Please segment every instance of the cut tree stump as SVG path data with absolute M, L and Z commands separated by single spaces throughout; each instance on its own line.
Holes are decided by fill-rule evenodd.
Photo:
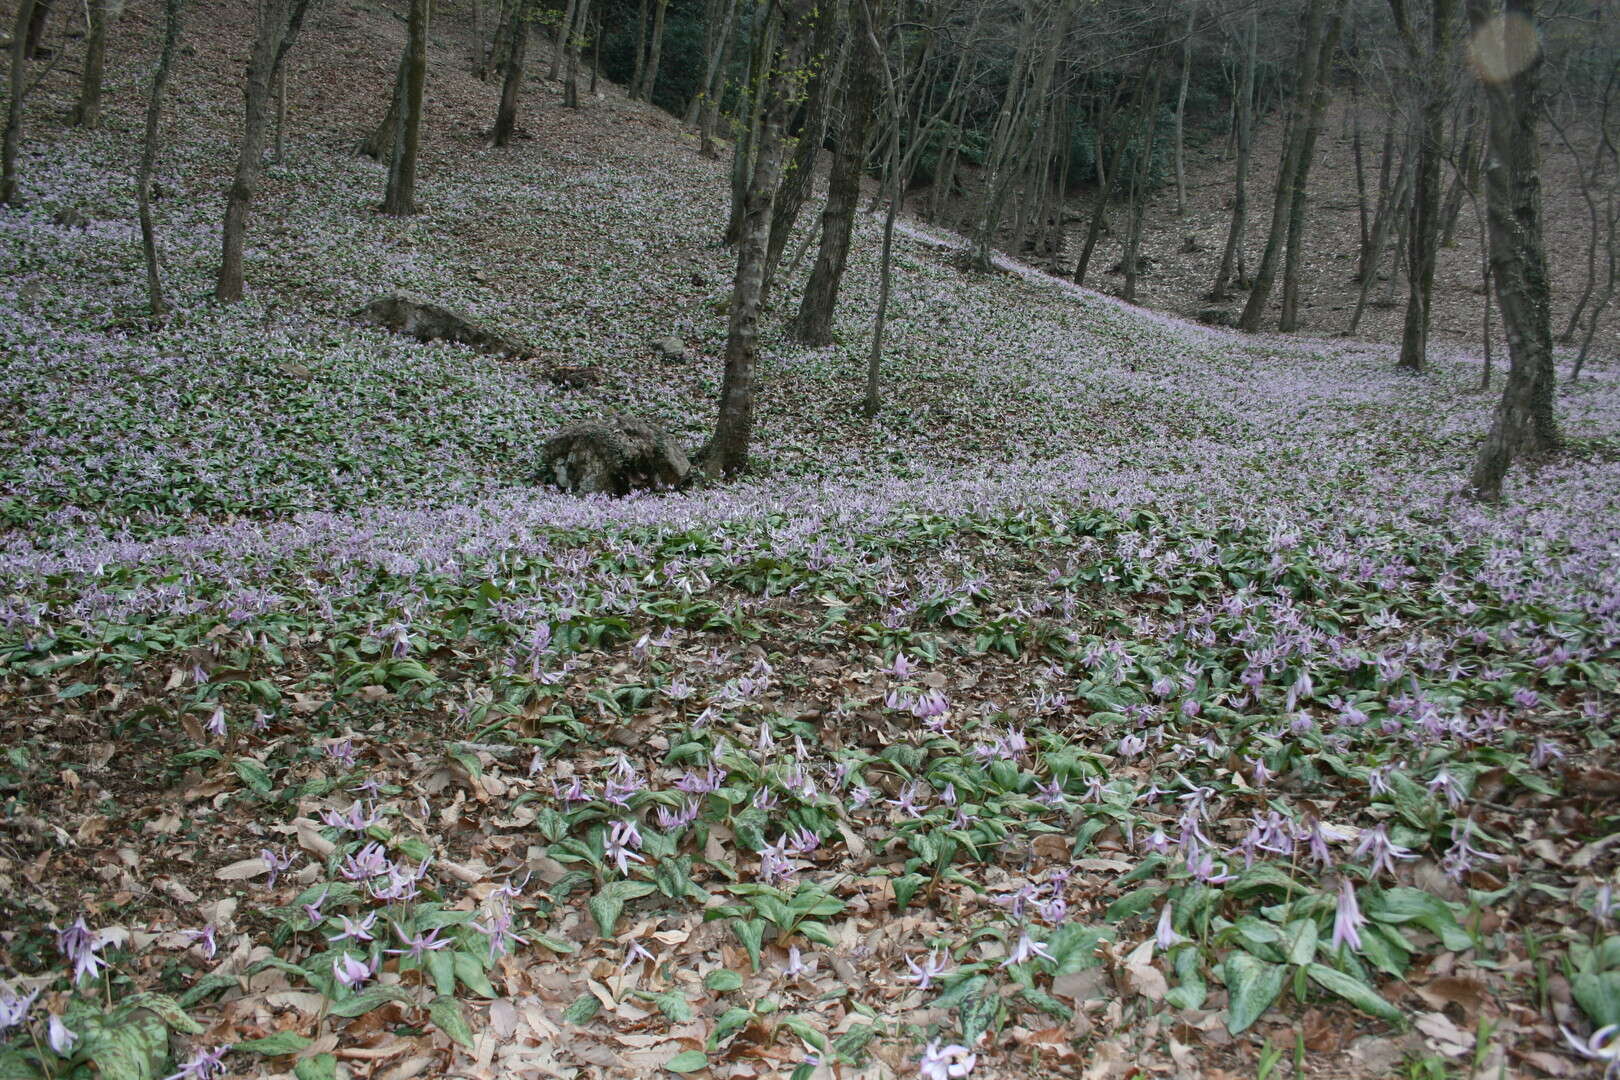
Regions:
M 571 493 L 625 495 L 633 491 L 656 491 L 683 487 L 692 471 L 689 460 L 682 446 L 660 428 L 639 419 L 615 417 L 606 421 L 579 423 L 563 428 L 547 440 L 542 450 L 543 480 Z

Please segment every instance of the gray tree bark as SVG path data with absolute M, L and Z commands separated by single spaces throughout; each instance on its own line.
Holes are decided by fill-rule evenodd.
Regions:
M 408 216 L 417 213 L 415 193 L 427 64 L 428 0 L 411 0 L 408 24 L 408 42 L 404 65 L 404 99 L 395 136 L 382 209 L 386 215 Z M 520 36 L 526 36 L 526 26 L 519 30 Z
M 143 256 L 147 275 L 150 314 L 156 319 L 166 312 L 155 228 L 151 211 L 151 184 L 159 149 L 162 102 L 180 37 L 183 0 L 165 0 L 164 40 L 148 98 L 142 153 L 136 177 L 137 204 Z

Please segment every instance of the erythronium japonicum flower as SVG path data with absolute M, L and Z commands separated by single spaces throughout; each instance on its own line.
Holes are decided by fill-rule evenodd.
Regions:
M 69 1029 L 58 1015 L 52 1013 L 49 1018 L 47 1029 L 47 1043 L 56 1054 L 66 1057 L 70 1055 L 73 1048 L 79 1041 L 79 1035 Z
M 164 1078 L 164 1080 L 211 1080 L 227 1072 L 222 1060 L 230 1048 L 228 1045 L 209 1048 L 198 1048 L 186 1062 L 182 1064 L 178 1071 Z
M 920 965 L 915 959 L 907 957 L 906 962 L 912 974 L 899 976 L 903 980 L 915 982 L 918 989 L 927 989 L 932 985 L 933 979 L 946 970 L 944 959 L 939 955 L 942 950 L 930 950 Z
M 1337 949 L 1343 944 L 1348 944 L 1353 951 L 1360 951 L 1362 944 L 1359 929 L 1368 922 L 1360 912 L 1354 889 L 1348 878 L 1341 878 L 1338 898 L 1335 910 L 1334 926 L 1331 942 L 1333 948 Z
M 1036 956 L 1055 962 L 1055 957 L 1040 943 L 1035 941 L 1026 930 L 1021 933 L 1013 951 L 1002 963 L 1002 968 L 1026 962 Z
M 1607 1080 L 1620 1077 L 1620 1025 L 1608 1025 L 1597 1030 L 1583 1039 L 1561 1024 L 1560 1029 L 1569 1045 L 1584 1059 L 1605 1063 L 1603 1077 Z
M 919 1070 L 921 1076 L 929 1080 L 958 1080 L 969 1075 L 975 1067 L 977 1058 L 967 1047 L 957 1044 L 942 1045 L 940 1040 L 930 1041 L 924 1051 Z
M 25 996 L 18 995 L 8 986 L 0 983 L 0 1034 L 23 1023 L 34 1001 L 38 996 L 40 991 L 36 990 Z
M 350 953 L 344 953 L 341 958 L 332 962 L 333 975 L 340 984 L 350 991 L 355 990 L 369 980 L 375 973 L 374 965 L 363 962 Z

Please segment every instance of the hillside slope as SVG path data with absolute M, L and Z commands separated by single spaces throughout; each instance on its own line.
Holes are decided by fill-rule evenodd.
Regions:
M 988 277 L 955 270 L 948 236 L 908 223 L 899 239 L 881 415 L 854 415 L 877 275 L 877 224 L 862 219 L 834 348 L 804 351 L 779 337 L 807 266 L 780 282 L 768 325 L 755 471 L 732 486 L 622 500 L 568 498 L 534 484 L 538 446 L 556 425 L 618 409 L 653 417 L 695 445 L 713 422 L 728 281 L 725 164 L 705 161 L 680 126 L 607 88 L 576 114 L 532 78 L 516 145 L 483 147 L 496 91 L 465 74 L 462 9 L 440 8 L 417 218 L 381 217 L 382 168 L 347 151 L 382 106 L 402 28 L 386 6 L 318 6 L 295 53 L 286 161 L 271 165 L 250 229 L 246 303 L 209 304 L 247 9 L 219 0 L 195 8 L 167 130 L 158 221 L 175 316 L 146 326 L 130 177 L 155 9 L 135 0 L 123 18 L 104 131 L 62 131 L 65 69 L 30 104 L 23 208 L 0 210 L 0 807 L 0 976 L 87 1033 L 135 989 L 170 992 L 208 1026 L 187 1045 L 236 1046 L 236 1071 L 388 1075 L 646 1076 L 673 1064 L 750 1078 L 838 1060 L 846 1075 L 910 1075 L 960 1042 L 978 1054 L 974 1077 L 1251 1070 L 1264 1045 L 1309 1047 L 1311 1076 L 1388 1076 L 1400 1061 L 1481 1051 L 1491 1063 L 1575 1065 L 1557 1030 L 1601 1027 L 1617 947 L 1589 947 L 1606 926 L 1620 646 L 1620 386 L 1606 369 L 1559 393 L 1570 453 L 1514 476 L 1502 508 L 1458 497 L 1493 400 L 1475 391 L 1477 359 L 1443 354 L 1424 378 L 1396 376 L 1387 346 L 1228 334 L 1129 306 L 1010 262 Z M 559 389 L 533 364 L 400 340 L 350 321 L 368 298 L 398 288 L 426 294 L 566 362 L 600 367 L 599 386 Z M 72 992 L 50 933 L 83 913 L 112 956 L 105 992 Z M 1534 972 L 1546 959 L 1569 962 L 1574 996 L 1540 996 Z M 651 346 L 672 333 L 701 355 L 671 366 Z M 1376 926 L 1344 934 L 1346 890 Z M 69 206 L 92 219 L 85 229 L 53 224 Z

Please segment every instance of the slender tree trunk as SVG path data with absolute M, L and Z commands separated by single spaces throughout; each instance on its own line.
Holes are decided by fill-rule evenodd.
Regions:
M 71 124 L 91 129 L 100 125 L 100 103 L 103 79 L 106 43 L 110 19 L 109 0 L 88 0 L 88 21 L 85 57 L 78 98 L 70 119 Z
M 214 296 L 218 302 L 237 302 L 243 295 L 242 257 L 248 213 L 261 176 L 270 95 L 275 78 L 302 25 L 311 0 L 266 0 L 260 11 L 254 46 L 246 74 L 244 127 L 234 178 L 227 197 L 223 234 L 223 253 Z
M 1536 0 L 1505 0 L 1507 20 L 1491 21 L 1493 4 L 1486 0 L 1468 0 L 1468 14 L 1475 36 L 1475 65 L 1482 74 L 1489 118 L 1490 162 L 1485 172 L 1492 269 L 1508 343 L 1509 369 L 1503 395 L 1473 470 L 1470 486 L 1479 499 L 1500 499 L 1503 479 L 1513 459 L 1522 454 L 1540 455 L 1556 450 L 1561 445 L 1553 408 L 1554 382 L 1548 281 L 1542 235 L 1537 126 L 1541 55 L 1535 35 Z
M 276 84 L 275 123 L 272 154 L 272 160 L 279 164 L 285 159 L 285 133 L 287 114 L 287 73 L 285 65 L 278 74 Z
M 25 58 L 30 61 L 37 61 L 54 0 L 35 0 L 26 27 Z
M 821 220 L 821 244 L 791 332 L 799 341 L 812 346 L 831 345 L 833 317 L 850 246 L 855 214 L 858 206 L 866 146 L 877 104 L 882 58 L 865 34 L 856 33 L 845 75 L 843 123 L 832 163 L 827 197 Z
M 554 45 L 551 64 L 548 75 L 549 80 L 556 81 L 560 78 L 565 50 L 568 42 L 574 34 L 574 24 L 580 17 L 578 0 L 568 0 L 554 38 Z
M 718 420 L 713 437 L 699 455 L 699 469 L 706 477 L 735 476 L 746 468 L 755 412 L 755 369 L 758 353 L 758 324 L 761 308 L 772 199 L 780 183 L 787 123 L 801 75 L 815 0 L 776 0 L 780 28 L 777 47 L 763 51 L 754 84 L 761 89 L 761 121 L 749 179 L 744 194 L 743 218 L 737 241 L 738 256 L 730 314 Z
M 1315 147 L 1331 95 L 1331 72 L 1344 17 L 1345 3 L 1341 0 L 1332 9 L 1314 70 L 1314 89 L 1309 103 L 1302 145 L 1297 163 L 1298 175 L 1292 186 L 1285 245 L 1283 290 L 1279 327 L 1282 332 L 1292 332 L 1298 328 L 1299 276 L 1304 260 L 1304 233 L 1309 189 L 1308 179 L 1314 160 Z
M 357 149 L 358 154 L 380 161 L 391 157 L 395 137 L 404 108 L 408 57 L 402 52 L 390 98 L 389 106 L 381 121 L 362 142 Z
M 584 28 L 588 26 L 591 13 L 591 0 L 579 0 L 576 15 L 576 28 L 565 44 L 567 55 L 564 85 L 564 107 L 576 110 L 580 108 L 578 84 L 579 53 Z
M 725 62 L 733 49 L 736 36 L 735 27 L 739 5 L 737 0 L 727 0 L 725 20 L 719 39 L 718 51 L 711 54 L 705 81 L 704 96 L 699 116 L 700 130 L 700 154 L 706 158 L 715 159 L 719 155 L 714 143 L 714 135 L 724 83 Z
M 1174 145 L 1173 149 L 1178 218 L 1185 219 L 1187 211 L 1184 157 L 1184 114 L 1189 87 L 1193 32 L 1196 24 L 1197 4 L 1189 4 L 1187 19 L 1183 32 L 1182 47 L 1180 57 L 1180 77 L 1174 121 Z
M 1357 196 L 1359 239 L 1358 251 L 1364 254 L 1370 244 L 1371 236 L 1370 228 L 1371 220 L 1367 192 L 1364 159 L 1362 113 L 1358 94 L 1353 83 L 1352 90 L 1352 157 Z
M 738 130 L 734 140 L 731 170 L 731 208 L 722 241 L 728 247 L 738 243 L 745 223 L 749 186 L 754 173 L 769 84 L 768 59 L 776 52 L 779 26 L 778 5 L 783 0 L 770 0 L 769 6 L 758 8 L 752 33 L 753 45 L 749 66 L 749 85 L 743 115 L 736 124 Z
M 1032 64 L 1031 55 L 1036 46 L 1044 22 L 1037 0 L 1026 0 L 1023 26 L 1016 55 L 1009 72 L 1008 81 L 992 131 L 989 150 L 983 172 L 983 187 L 978 226 L 974 234 L 971 258 L 972 266 L 981 271 L 989 271 L 993 266 L 992 252 L 1010 186 L 1006 172 L 1013 159 L 1014 141 L 1031 97 L 1025 83 Z M 1048 49 L 1054 56 L 1059 42 L 1053 40 Z
M 1455 247 L 1455 230 L 1465 195 L 1477 179 L 1478 162 L 1480 157 L 1480 121 L 1474 104 L 1471 99 L 1464 119 L 1462 141 L 1456 157 L 1455 175 L 1442 203 L 1440 247 L 1447 248 Z
M 1409 180 L 1410 156 L 1403 154 L 1395 185 L 1387 194 L 1381 192 L 1379 204 L 1374 216 L 1371 241 L 1362 258 L 1357 302 L 1351 320 L 1343 333 L 1351 337 L 1356 333 L 1378 277 L 1378 269 L 1388 245 L 1390 230 L 1401 215 L 1401 208 L 1405 205 Z M 1394 156 L 1391 138 L 1386 138 L 1385 155 L 1386 163 Z
M 1448 59 L 1455 0 L 1432 0 L 1428 49 L 1420 45 L 1418 32 L 1409 22 L 1407 0 L 1388 0 L 1406 48 L 1413 84 L 1417 87 L 1421 101 L 1411 214 L 1407 230 L 1408 299 L 1398 368 L 1416 372 L 1424 370 L 1431 317 L 1432 288 L 1439 243 L 1441 195 L 1441 161 L 1444 151 L 1444 122 L 1449 95 L 1440 69 Z
M 515 132 L 519 100 L 524 77 L 524 64 L 529 32 L 527 24 L 522 22 L 522 7 L 514 7 L 512 18 L 517 24 L 509 28 L 510 50 L 503 64 L 504 73 L 501 96 L 496 119 L 492 131 L 491 140 L 493 147 L 507 146 Z
M 1121 263 L 1124 280 L 1123 300 L 1135 304 L 1139 268 L 1138 261 L 1142 223 L 1148 195 L 1147 191 L 1157 126 L 1159 98 L 1162 87 L 1162 65 L 1155 64 L 1153 78 L 1145 109 L 1145 129 L 1142 144 L 1136 157 L 1129 187 L 1128 204 L 1128 221 Z
M 636 50 L 629 96 L 632 101 L 642 98 L 642 87 L 646 64 L 649 11 L 649 0 L 640 0 L 638 13 Z
M 665 23 L 669 0 L 655 0 L 654 17 L 649 57 L 643 77 L 640 98 L 652 104 L 660 65 Z
M 1325 55 L 1330 58 L 1342 17 L 1344 0 L 1310 0 L 1298 60 L 1299 73 L 1290 126 L 1279 171 L 1267 241 L 1248 299 L 1240 318 L 1240 327 L 1250 333 L 1258 330 L 1271 294 L 1294 212 L 1302 206 L 1303 192 L 1295 193 L 1307 180 L 1316 133 L 1320 123 L 1320 107 L 1325 107 L 1327 76 L 1318 67 Z M 1334 4 L 1330 14 L 1327 4 Z
M 24 101 L 28 91 L 26 39 L 36 0 L 20 0 L 13 27 L 10 59 L 7 118 L 3 134 L 0 138 L 0 205 L 17 205 L 19 201 L 17 170 L 17 160 L 21 139 Z
M 868 358 L 865 389 L 861 407 L 862 416 L 876 417 L 881 408 L 881 365 L 888 309 L 892 291 L 892 259 L 894 227 L 902 196 L 901 128 L 898 119 L 902 106 L 900 99 L 900 80 L 892 69 L 878 39 L 877 30 L 870 22 L 871 9 L 861 0 L 863 15 L 858 35 L 869 38 L 865 45 L 876 55 L 883 78 L 890 111 L 897 118 L 887 144 L 885 182 L 888 198 L 880 257 L 879 294 Z
M 1235 106 L 1234 133 L 1237 154 L 1232 217 L 1221 261 L 1210 297 L 1213 301 L 1224 301 L 1228 296 L 1228 287 L 1236 272 L 1241 286 L 1244 240 L 1247 225 L 1248 177 L 1252 155 L 1254 120 L 1254 87 L 1258 48 L 1258 15 L 1251 9 L 1246 29 L 1242 73 Z
M 765 287 L 767 299 L 782 255 L 803 206 L 813 192 L 817 159 L 824 143 L 839 66 L 836 54 L 840 46 L 840 35 L 846 23 L 841 4 L 818 4 L 810 62 L 812 68 L 802 127 L 793 154 L 774 202 L 767 252 Z
M 1096 166 L 1098 177 L 1096 201 L 1073 277 L 1074 283 L 1083 285 L 1097 244 L 1102 234 L 1114 185 L 1130 143 L 1128 134 L 1120 136 L 1116 141 L 1112 156 L 1105 170 L 1103 160 L 1103 139 L 1118 105 L 1117 100 L 1107 110 L 1099 107 L 1101 115 L 1096 132 Z M 1139 94 L 1147 82 L 1148 74 L 1144 70 L 1137 88 Z
M 407 216 L 417 213 L 415 191 L 427 63 L 428 0 L 411 0 L 408 27 L 408 48 L 405 71 L 405 100 L 396 133 L 382 210 L 386 215 Z M 527 26 L 517 28 L 518 43 L 527 35 Z
M 148 98 L 142 152 L 136 178 L 137 205 L 143 255 L 147 277 L 150 314 L 155 318 L 161 317 L 166 311 L 154 222 L 151 211 L 151 185 L 159 148 L 162 102 L 180 37 L 183 0 L 165 0 L 165 27 L 164 40 Z

